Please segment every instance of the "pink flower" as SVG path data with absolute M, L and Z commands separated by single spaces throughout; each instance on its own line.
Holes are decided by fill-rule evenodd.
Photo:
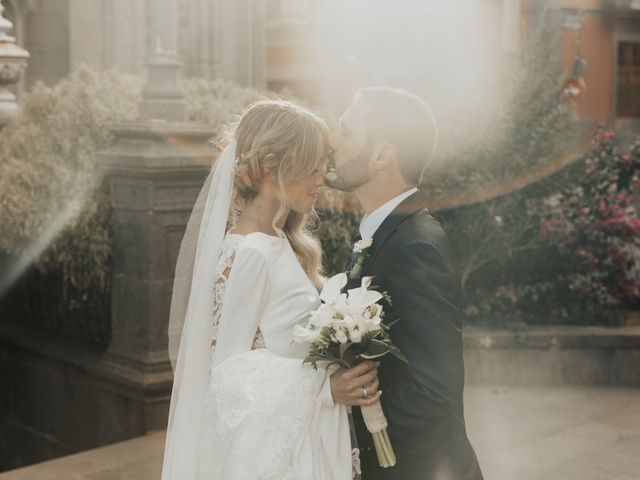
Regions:
M 630 154 L 626 153 L 622 155 L 622 160 L 627 163 L 629 163 L 631 161 L 631 157 Z

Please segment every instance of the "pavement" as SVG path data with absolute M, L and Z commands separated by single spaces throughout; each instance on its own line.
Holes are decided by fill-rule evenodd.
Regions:
M 529 388 L 467 387 L 465 403 L 468 432 L 474 446 L 486 480 L 640 480 L 640 389 L 629 388 L 583 387 Z
M 467 386 L 465 402 L 468 432 L 474 446 L 486 480 L 640 480 L 640 389 L 584 386 L 538 387 L 507 387 Z M 143 437 L 0 474 L 0 480 L 158 480 L 160 476 L 164 442 L 164 432 L 155 432 Z

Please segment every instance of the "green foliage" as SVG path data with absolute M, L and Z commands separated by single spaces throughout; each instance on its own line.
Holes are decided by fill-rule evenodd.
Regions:
M 108 228 L 108 203 L 101 185 L 101 176 L 95 161 L 95 153 L 111 144 L 113 140 L 110 129 L 115 123 L 135 117 L 140 82 L 134 78 L 117 75 L 113 72 L 97 73 L 84 66 L 52 88 L 38 84 L 23 98 L 21 113 L 0 132 L 0 223 L 3 233 L 0 239 L 0 251 L 16 254 L 26 254 L 38 259 L 41 270 L 61 268 L 70 282 L 77 287 L 96 285 L 105 288 L 108 279 L 110 244 Z
M 263 92 L 250 88 L 244 88 L 230 81 L 221 79 L 211 80 L 200 78 L 193 78 L 189 79 L 183 79 L 181 83 L 183 88 L 187 105 L 187 112 L 189 119 L 210 126 L 213 131 L 225 126 L 237 116 L 250 104 L 264 96 Z
M 345 270 L 351 254 L 352 238 L 357 233 L 361 215 L 358 213 L 350 211 L 344 211 L 332 212 L 328 210 L 319 210 L 320 223 L 317 233 L 321 241 L 324 256 L 323 261 L 325 268 L 325 274 L 329 277 Z

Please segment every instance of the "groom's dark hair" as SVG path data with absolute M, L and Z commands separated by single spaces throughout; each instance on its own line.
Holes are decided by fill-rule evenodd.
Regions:
M 401 174 L 408 183 L 418 186 L 421 182 L 424 170 L 428 162 L 434 154 L 437 143 L 437 127 L 434 116 L 426 102 L 416 95 L 404 90 L 386 87 L 366 87 L 357 91 L 353 98 L 353 102 L 363 101 L 371 108 L 367 121 L 367 140 L 370 145 L 382 142 L 395 145 Z

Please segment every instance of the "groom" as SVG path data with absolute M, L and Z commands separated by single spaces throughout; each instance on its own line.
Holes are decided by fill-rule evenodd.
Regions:
M 360 234 L 355 240 L 372 238 L 372 243 L 365 251 L 364 262 L 349 262 L 350 288 L 359 285 L 361 276 L 374 276 L 373 286 L 390 294 L 392 305 L 386 307 L 386 322 L 397 321 L 390 331 L 394 343 L 408 359 L 408 366 L 389 354 L 382 358 L 378 373 L 382 405 L 389 423 L 388 432 L 397 457 L 397 466 L 386 469 L 379 467 L 370 434 L 366 431 L 359 408 L 353 409 L 361 458 L 363 480 L 391 479 L 398 480 L 481 480 L 483 476 L 466 432 L 463 411 L 464 369 L 462 351 L 462 291 L 452 249 L 442 228 L 425 208 L 423 194 L 417 189 L 427 160 L 432 156 L 436 140 L 436 126 L 428 106 L 420 98 L 405 91 L 380 87 L 360 89 L 340 121 L 339 130 L 331 140 L 336 177 L 330 186 L 355 194 L 366 213 L 360 225 Z M 353 402 L 340 394 L 353 388 L 353 379 L 360 371 L 354 366 L 355 373 L 342 369 L 332 376 L 332 391 L 335 402 L 348 403 Z M 359 387 L 362 396 L 372 395 Z

